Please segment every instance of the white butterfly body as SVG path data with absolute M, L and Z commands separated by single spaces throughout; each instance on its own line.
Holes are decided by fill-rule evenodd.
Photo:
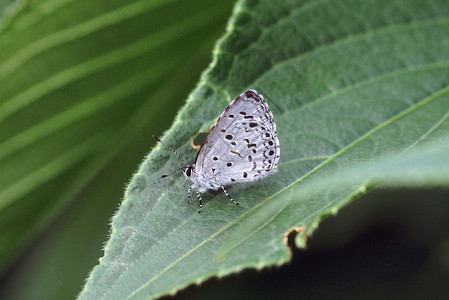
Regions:
M 200 203 L 199 213 L 202 209 L 200 193 L 221 188 L 234 204 L 238 204 L 229 196 L 224 187 L 235 183 L 252 181 L 260 179 L 275 172 L 280 155 L 280 148 L 273 116 L 262 95 L 254 90 L 249 90 L 233 100 L 221 115 L 209 133 L 197 156 L 195 163 L 179 169 L 193 182 L 188 191 L 188 198 L 190 198 L 191 189 L 195 189 Z

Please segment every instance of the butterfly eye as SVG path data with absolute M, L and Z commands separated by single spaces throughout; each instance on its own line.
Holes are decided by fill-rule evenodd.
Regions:
M 186 172 L 185 172 L 188 178 L 189 177 L 191 176 L 191 170 L 193 169 L 189 166 L 188 168 L 187 166 Z

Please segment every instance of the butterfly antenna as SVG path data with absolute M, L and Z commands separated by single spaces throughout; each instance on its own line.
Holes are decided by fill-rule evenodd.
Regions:
M 164 178 L 169 176 L 176 172 L 181 171 L 179 170 L 183 170 L 183 168 L 181 167 L 179 168 L 178 168 L 174 170 L 168 174 L 160 176 L 162 177 L 160 178 Z M 187 177 L 186 178 L 187 180 Z
M 185 164 L 189 164 L 187 160 L 181 155 L 169 146 L 164 142 L 154 135 L 153 134 L 153 138 L 154 138 L 168 149 L 174 153 L 179 157 L 182 159 L 187 163 Z M 173 173 L 180 170 L 182 168 L 178 168 L 178 169 L 165 176 L 163 177 L 165 177 L 172 174 Z

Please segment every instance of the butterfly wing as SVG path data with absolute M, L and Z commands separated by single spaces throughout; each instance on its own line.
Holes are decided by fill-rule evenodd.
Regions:
M 251 181 L 262 178 L 274 172 L 280 156 L 280 150 L 273 116 L 262 95 L 254 90 L 249 90 L 233 100 L 221 115 L 209 133 L 196 159 L 196 172 L 203 175 L 206 179 L 221 185 L 226 185 L 236 182 Z

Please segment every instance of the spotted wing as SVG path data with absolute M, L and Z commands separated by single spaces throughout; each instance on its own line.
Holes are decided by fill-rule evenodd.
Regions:
M 280 155 L 280 149 L 276 131 L 276 126 L 271 112 L 262 95 L 254 90 L 249 90 L 233 100 L 221 115 L 209 133 L 196 159 L 196 172 L 204 175 L 206 179 L 222 185 L 227 185 L 235 182 L 250 181 L 262 178 L 275 171 Z

